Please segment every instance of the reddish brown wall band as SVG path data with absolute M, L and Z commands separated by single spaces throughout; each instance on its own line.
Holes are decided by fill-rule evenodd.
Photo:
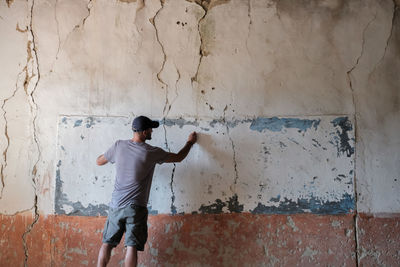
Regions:
M 149 266 L 172 264 L 178 266 L 198 265 L 225 266 L 259 266 L 265 264 L 280 266 L 312 266 L 318 263 L 322 265 L 356 266 L 354 223 L 354 215 L 339 215 L 335 216 L 306 214 L 290 215 L 258 215 L 244 213 L 240 214 L 198 215 L 171 216 L 167 215 L 149 216 L 149 238 L 144 252 L 139 254 L 140 263 Z M 46 216 L 42 215 L 26 238 L 26 244 L 28 256 L 28 266 L 93 266 L 96 261 L 105 217 Z M 359 246 L 362 251 L 371 251 L 372 246 L 379 253 L 387 252 L 393 256 L 379 257 L 380 263 L 391 265 L 398 260 L 399 240 L 399 218 L 376 218 L 367 218 L 361 217 L 359 221 L 360 242 Z M 30 215 L 0 216 L 0 266 L 20 266 L 24 263 L 25 255 L 22 236 L 28 225 L 34 221 Z M 113 254 L 110 266 L 117 266 L 123 259 L 123 245 L 120 245 Z M 361 259 L 365 266 L 369 264 L 368 252 Z M 384 237 L 379 238 L 383 230 Z

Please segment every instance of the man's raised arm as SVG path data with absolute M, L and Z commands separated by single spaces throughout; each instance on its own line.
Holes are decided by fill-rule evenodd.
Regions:
M 196 132 L 192 132 L 189 136 L 188 140 L 183 148 L 177 153 L 169 153 L 165 162 L 168 163 L 180 162 L 184 159 L 185 159 L 194 143 L 196 143 L 197 139 L 197 134 Z

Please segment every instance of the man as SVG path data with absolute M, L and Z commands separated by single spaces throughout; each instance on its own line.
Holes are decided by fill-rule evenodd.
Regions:
M 197 136 L 196 132 L 191 133 L 185 146 L 177 153 L 169 153 L 158 147 L 154 147 L 146 143 L 146 140 L 151 140 L 152 129 L 158 127 L 159 123 L 144 116 L 136 117 L 131 125 L 134 132 L 133 138 L 129 140 L 119 140 L 104 154 L 99 156 L 96 161 L 97 165 L 103 165 L 109 162 L 116 164 L 116 179 L 108 216 L 103 233 L 103 243 L 99 252 L 97 267 L 106 266 L 109 261 L 111 254 L 111 250 L 118 245 L 125 231 L 125 246 L 127 247 L 125 259 L 125 266 L 137 266 L 137 251 L 143 251 L 147 238 L 147 219 L 148 215 L 147 206 L 155 164 L 180 162 L 187 156 L 192 146 L 197 140 Z

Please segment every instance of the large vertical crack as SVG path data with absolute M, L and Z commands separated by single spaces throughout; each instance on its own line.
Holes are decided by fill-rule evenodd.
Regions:
M 352 94 L 352 101 L 354 108 L 354 129 L 355 143 L 357 143 L 358 137 L 358 127 L 357 123 L 358 119 L 358 111 L 356 98 L 352 80 L 352 73 L 357 67 L 364 53 L 365 43 L 365 34 L 369 27 L 375 20 L 377 16 L 377 13 L 375 13 L 374 17 L 369 21 L 363 30 L 362 34 L 362 38 L 361 51 L 359 55 L 356 60 L 355 64 L 346 72 L 349 84 L 350 89 Z M 355 213 L 353 219 L 354 217 L 354 231 L 355 247 L 356 267 L 359 263 L 359 256 L 358 233 L 357 225 L 358 219 L 358 195 L 356 175 L 356 170 L 357 148 L 354 154 L 354 174 L 353 178 L 354 196 Z
M 37 166 L 41 157 L 41 152 L 37 135 L 36 123 L 38 106 L 35 100 L 34 95 L 38 86 L 41 77 L 40 72 L 40 68 L 39 64 L 38 53 L 36 43 L 36 38 L 33 29 L 33 15 L 35 0 L 32 0 L 32 4 L 30 10 L 30 19 L 29 30 L 31 41 L 31 50 L 28 50 L 28 58 L 27 67 L 29 62 L 32 62 L 32 67 L 35 66 L 37 78 L 32 90 L 28 95 L 30 98 L 31 111 L 34 115 L 32 121 L 34 134 L 33 135 L 34 141 L 37 147 L 38 157 L 33 167 L 32 172 L 32 183 L 34 190 L 34 203 L 33 207 L 34 211 L 34 217 L 33 221 L 27 228 L 22 237 L 25 257 L 24 264 L 26 267 L 29 255 L 26 240 L 27 235 L 31 232 L 34 226 L 39 220 L 38 202 L 37 183 L 36 178 L 37 170 Z M 32 70 L 32 74 L 28 79 L 28 73 L 26 70 L 26 76 L 24 84 L 25 91 L 28 92 L 27 90 L 30 80 L 35 74 L 33 74 L 33 68 Z M 32 50 L 34 55 L 34 59 L 32 59 Z
M 208 6 L 206 2 L 207 1 L 195 1 L 195 3 L 199 5 L 204 11 L 204 15 L 202 16 L 198 22 L 198 30 L 200 39 L 199 54 L 200 56 L 198 65 L 195 74 L 191 79 L 192 88 L 193 88 L 193 84 L 194 82 L 198 82 L 198 77 L 201 64 L 204 56 L 205 56 L 205 52 L 203 48 L 203 36 L 200 29 L 202 21 L 203 21 L 206 16 L 208 12 Z
M 6 102 L 13 98 L 18 90 L 18 81 L 20 76 L 24 71 L 23 69 L 17 76 L 16 84 L 15 85 L 15 89 L 10 97 L 4 99 L 1 108 L 3 112 L 3 117 L 5 122 L 5 126 L 4 135 L 6 139 L 7 143 L 5 150 L 3 152 L 3 156 L 4 164 L 2 164 L 0 170 L 0 174 L 1 182 L 2 186 L 0 194 L 0 199 L 2 199 L 3 193 L 3 191 L 5 187 L 5 176 L 4 172 L 8 164 L 7 161 L 7 153 L 9 148 L 10 142 L 10 138 L 8 134 L 8 124 L 7 115 L 6 117 L 7 112 L 5 109 Z
M 232 192 L 234 195 L 236 194 L 234 189 L 233 186 L 236 186 L 239 178 L 237 166 L 236 153 L 235 145 L 233 140 L 230 134 L 230 130 L 229 125 L 226 119 L 226 112 L 228 108 L 228 106 L 226 105 L 223 111 L 223 116 L 222 120 L 226 127 L 227 135 L 230 141 L 233 153 L 233 157 L 232 157 L 234 168 L 234 172 L 235 172 L 233 184 L 230 188 Z
M 176 214 L 177 212 L 175 204 L 175 194 L 173 186 L 174 181 L 174 177 L 176 168 L 176 163 L 173 163 L 173 167 L 172 171 L 169 186 L 170 184 L 171 196 L 171 202 L 170 209 L 172 214 Z M 171 152 L 171 150 L 170 150 L 167 138 L 167 133 L 165 123 L 165 117 L 163 120 L 163 125 L 165 142 L 165 146 L 168 151 Z
M 164 0 L 160 0 L 161 7 L 157 11 L 154 17 L 150 20 L 155 30 L 156 39 L 160 46 L 163 54 L 163 61 L 161 67 L 156 76 L 158 80 L 162 85 L 162 89 L 165 89 L 165 103 L 163 109 L 163 125 L 165 141 L 165 147 L 170 153 L 170 149 L 168 144 L 166 128 L 165 123 L 165 118 L 171 108 L 171 104 L 169 103 L 168 94 L 168 85 L 161 77 L 161 75 L 164 70 L 165 65 L 167 60 L 167 57 L 164 46 L 161 41 L 159 36 L 159 32 L 156 24 L 156 20 L 159 14 L 164 7 Z M 173 186 L 176 165 L 174 162 L 174 166 L 171 174 L 170 183 L 170 188 L 172 196 L 171 197 L 171 203 L 170 208 L 172 214 L 176 214 L 175 199 L 175 194 Z M 179 79 L 180 78 L 180 74 L 178 71 Z
M 162 89 L 165 89 L 165 103 L 163 109 L 163 117 L 165 118 L 166 113 L 168 112 L 171 107 L 170 108 L 168 97 L 168 84 L 161 78 L 161 74 L 164 70 L 167 58 L 165 50 L 163 45 L 159 37 L 159 33 L 158 29 L 156 25 L 156 21 L 157 17 L 161 11 L 164 7 L 164 0 L 160 0 L 161 7 L 158 10 L 155 15 L 150 21 L 154 27 L 157 41 L 159 44 L 161 48 L 163 55 L 163 60 L 162 65 L 156 76 L 157 76 L 158 81 L 162 84 Z

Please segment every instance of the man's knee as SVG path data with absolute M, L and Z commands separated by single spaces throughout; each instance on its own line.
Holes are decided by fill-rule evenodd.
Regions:
M 111 244 L 105 243 L 103 243 L 101 247 L 101 256 L 107 259 L 109 259 L 111 254 L 112 249 L 114 248 Z

